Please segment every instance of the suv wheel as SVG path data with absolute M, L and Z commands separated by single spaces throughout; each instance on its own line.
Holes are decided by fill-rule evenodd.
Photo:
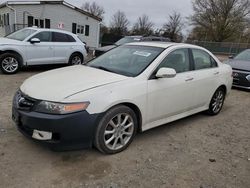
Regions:
M 79 65 L 83 64 L 84 60 L 83 62 L 83 56 L 79 53 L 74 53 L 70 56 L 69 63 L 71 65 Z
M 122 151 L 126 149 L 132 141 L 137 131 L 137 119 L 135 114 L 133 110 L 126 106 L 121 105 L 113 108 L 108 111 L 103 117 L 100 121 L 97 127 L 94 144 L 98 150 L 106 154 L 114 154 Z
M 11 53 L 5 53 L 0 56 L 0 69 L 1 69 L 3 73 L 8 74 L 13 74 L 19 71 L 21 63 L 20 63 L 21 61 L 19 56 L 15 54 Z

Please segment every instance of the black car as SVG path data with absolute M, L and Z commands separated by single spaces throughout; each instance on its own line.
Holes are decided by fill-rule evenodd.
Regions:
M 232 66 L 233 72 L 233 86 L 235 87 L 247 89 L 250 89 L 250 49 L 247 49 L 239 54 L 235 57 L 233 58 L 232 56 L 226 63 Z
M 126 36 L 116 42 L 114 45 L 110 45 L 98 48 L 95 50 L 93 55 L 96 57 L 97 57 L 110 50 L 118 46 L 120 46 L 127 43 L 143 41 L 155 41 L 170 42 L 170 40 L 168 38 L 162 37 L 149 36 L 145 37 L 141 36 Z

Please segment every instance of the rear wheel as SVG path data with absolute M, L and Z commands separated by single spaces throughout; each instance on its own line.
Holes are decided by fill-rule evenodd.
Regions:
M 84 60 L 82 54 L 78 53 L 73 53 L 70 57 L 69 61 L 69 65 L 79 65 L 83 64 Z
M 21 60 L 19 56 L 13 53 L 5 53 L 0 56 L 0 67 L 3 73 L 8 74 L 13 74 L 19 71 L 21 63 Z
M 98 150 L 106 154 L 114 154 L 122 151 L 126 149 L 132 141 L 136 133 L 137 129 L 137 119 L 135 114 L 133 110 L 126 106 L 120 105 L 122 106 L 117 106 L 109 110 L 104 116 L 99 123 L 96 131 L 94 144 Z
M 217 115 L 221 110 L 223 106 L 225 98 L 225 89 L 224 89 L 221 87 L 217 89 L 214 94 L 210 102 L 209 108 L 207 112 L 209 113 L 207 114 L 213 115 Z

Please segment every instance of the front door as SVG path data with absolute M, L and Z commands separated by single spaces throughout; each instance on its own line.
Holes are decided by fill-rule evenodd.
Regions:
M 189 50 L 187 49 L 179 49 L 172 52 L 168 55 L 166 57 L 159 66 L 156 71 L 163 67 L 172 68 L 176 70 L 177 74 L 174 78 L 164 78 L 152 79 L 148 80 L 148 93 L 147 116 L 147 124 L 153 123 L 153 122 L 162 120 L 168 117 L 176 115 L 195 108 L 194 101 L 195 86 L 193 83 L 193 71 L 190 71 L 191 69 Z
M 37 34 L 30 38 L 26 45 L 26 49 L 27 65 L 32 65 L 49 64 L 53 64 L 54 62 L 54 48 L 52 44 L 51 37 L 51 32 L 45 31 L 44 31 Z M 30 40 L 33 38 L 38 38 L 40 41 L 40 43 L 33 43 L 35 44 L 30 43 Z

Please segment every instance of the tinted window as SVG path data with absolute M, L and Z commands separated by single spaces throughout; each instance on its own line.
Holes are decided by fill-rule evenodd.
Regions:
M 57 32 L 53 32 L 53 40 L 52 38 L 53 42 L 75 42 L 75 40 L 72 36 L 62 33 Z
M 179 49 L 170 53 L 162 62 L 158 68 L 159 69 L 164 67 L 167 68 L 171 68 L 175 69 L 177 73 L 185 72 L 190 70 L 190 66 L 189 55 L 188 49 Z
M 44 32 L 41 32 L 32 37 L 32 38 L 36 38 L 40 39 L 41 42 L 51 42 L 51 32 L 46 32 L 48 31 Z
M 207 68 L 216 67 L 217 65 L 216 61 L 206 52 L 198 49 L 192 49 L 192 50 L 194 61 L 195 70 L 205 69 Z

